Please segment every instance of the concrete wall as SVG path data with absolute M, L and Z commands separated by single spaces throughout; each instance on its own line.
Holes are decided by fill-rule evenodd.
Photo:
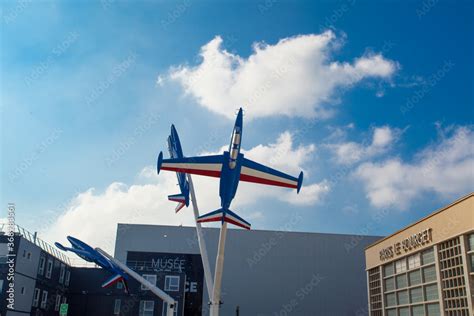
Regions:
M 381 237 L 268 231 L 228 229 L 222 292 L 222 315 L 234 315 L 238 305 L 242 315 L 367 315 L 367 296 L 364 251 L 365 247 Z M 124 262 L 129 251 L 184 253 L 198 254 L 199 250 L 194 227 L 181 227 L 119 224 L 114 257 Z M 204 232 L 211 261 L 211 269 L 214 270 L 219 230 L 207 227 Z M 204 307 L 208 301 L 208 294 L 204 291 Z

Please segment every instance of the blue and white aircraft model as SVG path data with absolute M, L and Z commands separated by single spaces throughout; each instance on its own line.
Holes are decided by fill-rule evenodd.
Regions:
M 220 187 L 219 192 L 221 200 L 221 208 L 217 210 L 201 216 L 198 218 L 198 222 L 211 222 L 216 221 L 227 222 L 249 230 L 252 225 L 229 209 L 232 200 L 236 193 L 239 181 L 244 181 L 290 188 L 296 189 L 299 194 L 303 180 L 303 172 L 300 173 L 298 178 L 289 175 L 258 163 L 244 157 L 244 154 L 240 153 L 242 136 L 243 122 L 243 117 L 242 108 L 239 108 L 228 151 L 224 151 L 222 155 L 215 155 L 195 157 L 179 157 L 167 159 L 163 159 L 163 153 L 160 152 L 157 162 L 157 173 L 163 170 L 207 176 L 220 178 Z
M 102 284 L 102 288 L 105 288 L 111 286 L 119 281 L 123 284 L 125 292 L 129 294 L 129 290 L 127 282 L 127 276 L 125 272 L 119 267 L 97 251 L 90 246 L 74 237 L 68 236 L 67 239 L 71 244 L 72 248 L 66 247 L 59 243 L 55 242 L 56 247 L 63 251 L 69 251 L 73 252 L 78 256 L 86 261 L 95 263 L 95 264 L 112 273 L 113 275 L 112 277 Z
M 182 172 L 176 172 L 177 178 L 181 193 L 167 196 L 170 201 L 179 202 L 175 210 L 177 212 L 185 206 L 189 206 L 189 184 L 186 178 L 186 174 Z M 171 125 L 171 133 L 168 139 L 168 147 L 171 159 L 179 159 L 184 157 L 181 145 L 178 134 L 174 125 Z

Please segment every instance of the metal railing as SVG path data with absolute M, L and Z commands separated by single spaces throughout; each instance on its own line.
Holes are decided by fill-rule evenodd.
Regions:
M 15 224 L 15 233 L 17 233 L 24 238 L 32 243 L 36 245 L 46 252 L 67 264 L 67 265 L 71 266 L 71 259 L 67 256 L 59 251 L 48 243 L 37 237 L 37 234 L 33 234 L 28 231 L 20 226 Z M 7 229 L 9 225 L 5 224 L 0 224 L 0 232 L 8 233 Z

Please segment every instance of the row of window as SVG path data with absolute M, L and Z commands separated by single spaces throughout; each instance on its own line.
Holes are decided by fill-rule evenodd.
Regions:
M 48 279 L 51 279 L 53 268 L 53 263 L 54 263 L 52 258 L 49 258 L 46 264 L 46 259 L 43 255 L 42 257 L 41 255 L 38 270 L 38 275 L 44 276 Z M 68 286 L 70 281 L 70 271 L 66 269 L 66 265 L 63 263 L 61 263 L 59 279 L 59 283 Z M 45 272 L 45 267 L 46 269 L 46 275 Z
M 406 272 L 407 270 L 411 270 L 427 264 L 434 263 L 434 252 L 432 248 L 416 254 L 401 259 L 392 263 L 386 264 L 383 269 L 384 271 L 384 277 L 391 276 L 391 275 Z
M 438 303 L 432 303 L 434 304 L 419 305 L 408 307 L 404 307 L 398 308 L 398 315 L 397 313 L 397 309 L 393 308 L 394 309 L 386 309 L 386 315 L 389 316 L 439 316 L 440 314 L 440 307 Z M 410 313 L 411 310 L 411 315 Z
M 402 274 L 391 277 L 384 280 L 384 292 L 392 291 L 396 289 L 401 289 L 406 287 L 420 285 L 418 284 L 433 282 L 437 280 L 435 267 L 436 266 L 432 265 L 427 267 Z
M 141 300 L 139 304 L 139 316 L 152 316 L 154 315 L 155 303 L 154 301 L 145 300 Z M 114 315 L 120 315 L 121 311 L 121 299 L 116 299 L 114 303 Z M 166 316 L 167 314 L 167 310 L 168 306 L 166 302 L 163 303 L 162 312 L 162 316 Z M 178 304 L 176 301 L 176 305 L 174 309 L 174 315 L 177 316 L 178 308 Z
M 433 284 L 422 287 L 418 287 L 406 290 L 399 291 L 395 293 L 386 294 L 385 297 L 387 307 L 393 307 L 399 305 L 406 305 L 415 303 L 419 303 L 425 301 L 429 301 L 438 300 L 438 289 L 437 284 Z
M 170 292 L 178 292 L 180 289 L 180 276 L 172 275 L 166 275 L 165 277 L 165 281 L 164 290 Z M 157 279 L 157 275 L 145 274 L 144 273 L 143 278 L 150 282 L 152 285 L 156 286 Z M 148 288 L 147 288 L 142 284 L 141 286 L 141 290 L 148 290 Z
M 44 309 L 49 310 L 48 301 L 48 294 L 49 294 L 47 290 L 43 290 L 41 294 L 41 289 L 35 288 L 33 299 L 32 307 L 38 307 Z M 61 303 L 66 303 L 66 297 L 62 297 L 60 294 L 56 294 L 55 299 L 54 305 L 54 309 L 55 311 L 59 311 L 59 310 Z M 41 296 L 41 301 L 40 299 Z

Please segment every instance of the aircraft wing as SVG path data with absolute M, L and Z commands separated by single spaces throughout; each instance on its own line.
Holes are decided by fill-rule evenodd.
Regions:
M 303 172 L 301 172 L 298 178 L 289 175 L 279 171 L 258 163 L 246 158 L 243 159 L 240 177 L 241 181 L 251 182 L 263 184 L 290 188 L 297 189 L 298 194 L 302 184 L 303 178 Z
M 221 173 L 222 166 L 223 160 L 223 155 L 215 155 L 195 157 L 172 158 L 168 159 L 163 159 L 163 154 L 160 152 L 157 163 L 157 170 L 158 174 L 161 170 L 163 170 L 186 173 L 206 176 L 215 177 L 220 177 Z

